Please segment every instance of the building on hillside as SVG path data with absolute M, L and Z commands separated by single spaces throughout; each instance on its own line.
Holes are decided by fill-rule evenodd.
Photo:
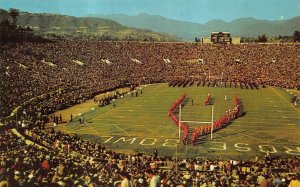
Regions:
M 231 37 L 231 36 L 230 32 L 212 32 L 210 37 L 207 37 L 201 38 L 201 42 L 203 43 L 214 44 L 240 44 L 240 37 Z
M 230 32 L 212 32 L 211 35 L 211 42 L 215 44 L 217 43 L 226 44 L 231 44 L 231 41 Z

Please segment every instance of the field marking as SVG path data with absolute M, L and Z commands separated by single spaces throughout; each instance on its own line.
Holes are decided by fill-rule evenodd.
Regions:
M 299 133 L 295 132 L 280 132 L 280 134 L 293 135 L 299 135 L 300 131 Z M 262 131 L 259 130 L 255 132 L 268 133 L 274 133 L 274 131 L 270 131 L 266 130 L 267 131 Z M 234 131 L 236 129 L 227 129 L 230 131 Z M 216 131 L 219 132 L 226 132 L 226 130 L 224 131 Z M 282 130 L 282 127 L 280 127 L 280 130 Z M 253 131 L 255 130 L 251 130 L 249 131 Z M 239 130 L 238 128 L 237 130 Z
M 77 130 L 84 126 L 83 124 L 72 124 L 70 125 L 66 125 L 70 127 L 67 128 L 67 131 L 76 132 L 81 130 Z
M 282 124 L 283 123 L 280 122 L 271 124 L 269 125 L 281 125 L 279 126 L 268 126 L 267 128 L 271 129 L 275 129 L 279 128 L 282 129 Z M 239 129 L 242 128 L 237 126 L 238 124 L 239 126 L 243 124 L 245 124 L 245 122 L 241 122 L 243 123 L 237 123 L 235 124 L 236 126 L 233 126 L 233 125 L 229 128 L 234 129 Z M 247 129 L 250 128 L 258 128 L 263 126 L 257 125 L 250 125 L 246 127 L 243 127 Z M 263 124 L 266 124 L 267 122 L 248 122 L 246 123 L 253 124 L 259 123 Z M 196 127 L 198 126 L 194 126 L 190 125 L 191 128 Z M 281 122 L 287 122 L 285 120 Z
M 239 125 L 241 125 L 246 122 L 250 124 L 248 128 L 246 125 L 246 131 L 253 127 L 262 127 L 258 125 L 259 124 L 265 124 L 268 126 L 264 129 L 269 130 L 267 129 L 272 130 L 267 132 L 272 132 L 273 129 L 277 131 L 275 132 L 279 131 L 279 128 L 283 129 L 282 128 L 282 127 L 273 127 L 270 125 L 278 125 L 287 124 L 288 126 L 288 122 L 292 122 L 293 121 L 282 119 L 284 118 L 280 118 L 281 115 L 280 114 L 275 116 L 279 118 L 279 119 L 274 122 L 278 121 L 276 122 L 278 123 L 271 123 L 267 121 L 263 122 L 249 122 L 248 120 L 244 121 L 242 119 L 239 123 Z M 123 114 L 126 112 L 124 109 L 125 108 L 130 109 L 127 104 L 123 105 L 121 104 L 126 103 L 126 101 L 122 103 L 119 104 L 122 106 L 118 106 L 118 109 L 120 109 L 116 112 Z M 240 135 L 243 135 L 243 133 L 247 133 L 242 131 L 242 132 L 236 127 L 237 128 L 232 128 L 238 130 L 236 131 L 241 133 L 237 133 L 236 134 L 241 140 L 245 140 L 250 139 Z M 258 112 L 256 111 L 264 111 L 262 110 L 250 110 L 251 109 L 249 106 L 249 110 L 246 110 L 250 113 L 250 112 L 254 115 L 258 115 Z M 177 127 L 170 125 L 172 126 L 159 127 L 159 129 L 163 128 L 168 129 L 173 129 Z M 230 141 L 230 138 L 223 137 L 221 138 L 225 140 L 225 142 L 232 142 L 234 141 Z M 261 143 L 253 139 L 247 142 L 254 142 L 254 144 L 258 144 Z M 299 118 L 295 116 L 297 114 L 297 113 L 294 115 L 286 115 L 289 116 L 293 116 L 295 117 L 290 118 L 296 120 L 299 119 Z M 106 117 L 107 116 L 102 116 L 101 113 L 97 121 L 101 120 L 102 121 L 101 119 Z M 103 111 L 102 115 L 103 114 L 104 114 L 110 111 L 111 111 L 110 107 L 107 111 Z M 288 133 L 287 131 L 283 131 L 284 135 L 288 137 Z M 119 132 L 117 135 L 117 136 L 124 135 L 120 130 Z M 274 108 L 270 108 L 269 113 L 277 109 Z M 146 128 L 149 128 L 148 126 L 139 125 L 137 126 L 142 126 L 148 130 L 150 130 Z M 128 98 L 127 102 L 131 101 L 133 100 L 130 100 L 135 98 Z M 286 104 L 285 103 L 285 101 L 281 100 L 282 105 Z M 248 135 L 252 136 L 250 135 L 253 133 L 252 131 L 248 132 Z M 267 103 L 270 105 L 267 105 L 271 107 L 274 106 L 270 103 Z M 289 106 L 286 106 L 285 109 L 289 110 Z M 255 124 L 256 123 L 258 124 L 254 126 L 251 126 L 251 124 Z M 92 124 L 92 126 L 97 127 L 96 124 Z M 121 126 L 126 124 L 120 124 L 121 128 L 124 126 Z M 222 136 L 223 131 L 219 131 Z M 113 133 L 109 133 L 108 135 L 114 135 Z M 144 138 L 144 136 L 143 136 L 139 136 L 137 137 Z M 146 105 L 145 103 L 145 107 L 148 107 L 147 103 Z M 298 128 L 298 124 L 296 121 L 295 123 L 295 125 L 296 123 Z M 157 133 L 161 131 L 157 129 Z M 163 135 L 167 135 L 167 133 L 163 133 Z M 158 111 L 162 111 L 163 110 L 162 108 Z M 117 129 L 115 129 L 115 132 L 119 130 Z M 298 134 L 296 133 L 289 133 L 292 134 Z M 264 100 L 260 100 L 261 103 Z M 281 107 L 281 104 L 277 105 Z M 264 133 L 266 131 L 260 131 Z M 150 129 L 154 129 L 152 128 L 150 126 Z M 253 117 L 252 114 L 250 117 Z M 159 118 L 157 121 L 162 118 Z M 230 133 L 228 130 L 227 133 Z M 264 96 L 267 94 L 263 94 Z M 248 119 L 251 120 L 255 118 L 253 118 L 252 119 Z M 78 130 L 80 131 L 80 127 Z M 285 144 L 283 143 L 283 145 L 287 145 Z M 285 96 L 284 94 L 281 95 Z M 281 121 L 282 123 L 278 122 Z M 234 124 L 233 126 L 230 127 L 234 127 Z M 256 134 L 259 135 L 260 133 Z M 271 90 L 270 93 L 272 93 Z M 164 120 L 165 118 L 165 117 L 163 118 Z M 123 119 L 120 120 L 123 121 Z M 76 129 L 78 128 L 76 127 L 75 127 Z M 132 101 L 135 102 L 134 100 Z M 194 116 L 193 114 L 192 117 Z M 114 123 L 117 124 L 119 123 Z M 127 128 L 122 128 L 125 129 Z M 297 130 L 299 129 L 294 129 Z M 122 112 L 123 109 L 123 113 Z
M 277 145 L 277 143 L 273 141 L 281 139 L 290 140 L 288 137 L 288 136 L 293 133 L 288 134 L 287 132 L 286 134 L 280 133 L 280 136 L 277 136 L 277 138 L 267 140 L 268 143 L 276 143 Z M 263 132 L 268 135 L 272 136 L 274 135 L 270 134 L 270 132 L 266 133 L 267 132 Z
M 115 110 L 119 107 L 115 107 L 115 108 L 108 109 L 108 110 L 98 115 L 94 115 L 96 116 L 92 118 L 89 118 L 90 121 L 94 119 L 107 113 L 113 110 Z M 132 100 L 134 97 L 130 97 L 130 99 L 128 99 L 128 100 L 121 103 L 119 104 L 122 105 Z M 108 106 L 110 106 L 109 104 Z
M 152 130 L 145 127 L 146 126 L 140 125 L 147 130 L 152 132 L 158 136 L 162 138 L 166 138 L 163 136 L 162 136 L 156 132 Z
M 117 118 L 113 121 L 108 119 L 99 120 L 95 120 L 94 119 L 93 124 L 98 125 L 107 125 L 107 123 L 112 123 L 120 125 L 125 125 L 136 126 L 143 124 L 145 124 L 145 122 L 138 122 L 137 122 L 133 125 L 134 120 L 128 120 L 126 116 L 126 118 L 120 118 L 114 117 Z M 162 121 L 162 118 L 156 120 L 152 120 L 152 122 L 156 123 L 160 123 L 161 122 L 165 124 L 171 124 L 166 121 Z M 147 121 L 147 119 L 152 119 L 147 117 L 145 121 Z M 125 124 L 120 124 L 120 123 L 124 123 Z
M 116 127 L 117 128 L 122 131 L 129 136 L 132 136 L 129 134 L 124 130 L 115 124 L 110 124 Z
M 259 133 L 257 132 L 259 131 L 254 131 L 254 133 L 248 134 L 237 132 L 237 135 L 235 136 L 241 135 L 242 137 L 246 137 L 244 136 L 249 137 L 263 143 L 268 143 L 262 140 L 260 140 L 256 138 L 251 136 L 252 135 Z M 232 139 L 231 140 L 242 138 L 241 137 L 237 137 Z M 247 131 L 250 132 L 252 131 Z M 234 130 L 233 132 L 235 132 Z
M 234 141 L 226 139 L 227 140 L 222 140 L 223 142 L 230 143 L 248 143 L 252 145 L 261 145 L 261 143 L 265 144 L 269 144 L 268 143 L 262 142 L 258 142 L 254 140 L 245 140 L 241 141 L 237 140 L 239 141 Z M 300 144 L 296 143 L 291 143 L 293 144 L 284 142 L 282 143 L 276 142 L 275 146 L 278 145 L 294 146 L 300 146 Z M 205 143 L 209 143 L 208 139 L 207 141 L 206 139 Z M 222 139 L 218 140 L 221 141 L 221 140 Z M 210 140 L 210 137 L 209 138 Z
M 248 140 L 244 141 L 238 141 L 226 140 L 222 141 L 218 140 L 214 140 L 212 141 L 205 141 L 204 143 L 209 145 L 211 142 L 214 143 L 218 142 L 233 143 L 245 143 L 252 144 L 248 146 L 261 145 L 263 144 L 258 143 L 260 142 Z M 100 137 L 107 136 L 111 137 L 116 138 L 124 137 L 124 135 L 116 134 L 109 134 L 97 135 L 90 133 L 86 133 L 84 134 L 77 134 L 80 135 L 92 135 L 96 136 L 94 139 L 97 137 Z M 277 142 L 276 145 L 270 145 L 273 146 L 281 145 L 290 146 L 300 146 L 300 144 L 295 143 L 291 143 L 287 144 L 288 143 L 283 143 Z M 155 137 L 147 137 L 139 135 L 133 137 L 139 138 L 143 140 L 144 139 L 155 139 Z M 178 140 L 178 137 L 164 137 L 165 139 L 169 139 Z M 197 146 L 195 147 L 190 146 L 189 148 L 198 148 Z M 263 145 L 267 144 L 269 145 L 270 144 L 265 142 Z M 161 141 L 164 142 L 166 141 Z
M 281 139 L 286 139 L 288 137 L 279 137 L 277 138 L 268 140 L 267 143 L 273 143 L 278 144 L 274 141 Z M 266 132 L 266 134 L 267 134 L 267 133 Z
M 300 113 L 300 111 L 296 109 L 292 103 L 291 103 L 279 93 L 272 87 L 271 88 L 273 92 L 274 92 L 289 104 L 289 107 L 290 105 L 292 109 L 293 108 L 296 112 Z
M 254 115 L 255 114 L 251 113 L 252 116 L 248 116 L 249 121 L 250 120 L 257 119 L 268 119 L 265 117 L 266 115 L 270 118 L 278 118 L 278 120 L 280 116 L 278 115 L 281 115 L 277 113 L 277 115 L 265 114 L 265 116 L 260 116 L 254 117 Z M 296 120 L 300 119 L 299 115 L 293 115 L 289 114 L 284 116 L 288 116 L 289 119 L 298 119 Z M 255 122 L 249 122 L 252 123 L 259 123 L 259 122 L 253 121 Z M 287 114 L 285 113 L 281 112 L 283 113 L 281 114 Z M 259 113 L 256 114 L 259 115 Z M 260 122 L 260 124 L 261 123 L 263 122 Z M 240 119 L 242 119 L 241 117 Z
M 91 126 L 86 122 L 84 124 L 89 127 L 94 131 L 97 133 L 95 134 L 100 134 L 100 135 L 102 134 L 98 132 L 95 128 Z

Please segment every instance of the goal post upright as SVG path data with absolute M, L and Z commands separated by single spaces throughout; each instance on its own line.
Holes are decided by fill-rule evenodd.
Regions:
M 213 138 L 213 132 L 214 128 L 213 130 L 214 114 L 214 106 L 212 106 L 211 113 L 211 121 L 206 121 L 208 122 L 202 121 L 190 121 L 186 120 L 184 121 L 180 120 L 182 119 L 181 113 L 182 113 L 181 103 L 179 106 L 179 127 L 178 125 L 179 130 L 178 128 L 179 140 L 180 138 L 181 128 L 180 130 L 181 124 L 182 122 L 191 123 L 206 124 L 211 124 L 211 141 Z

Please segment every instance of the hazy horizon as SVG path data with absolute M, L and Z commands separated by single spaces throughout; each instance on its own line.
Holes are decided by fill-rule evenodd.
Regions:
M 123 14 L 131 16 L 135 16 L 139 14 L 159 15 L 169 19 L 199 23 L 206 23 L 212 20 L 219 19 L 229 22 L 238 19 L 251 17 L 257 19 L 272 20 L 286 20 L 300 15 L 300 0 L 230 0 L 226 1 L 222 0 L 84 0 L 86 1 L 80 0 L 0 0 L 0 7 L 7 10 L 10 8 L 16 8 L 25 11 L 35 13 L 47 13 L 60 14 L 79 17 L 83 17 L 88 15 L 95 14 L 107 15 L 112 14 Z

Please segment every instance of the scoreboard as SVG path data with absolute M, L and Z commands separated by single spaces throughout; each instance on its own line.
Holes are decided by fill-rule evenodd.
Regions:
M 227 44 L 231 44 L 231 41 L 230 32 L 212 32 L 211 35 L 211 42 L 215 44 L 216 43 Z

